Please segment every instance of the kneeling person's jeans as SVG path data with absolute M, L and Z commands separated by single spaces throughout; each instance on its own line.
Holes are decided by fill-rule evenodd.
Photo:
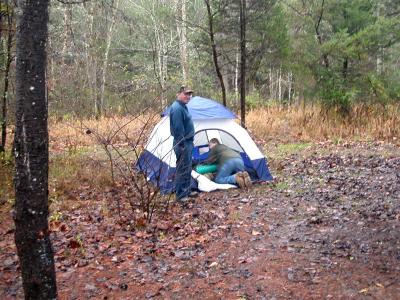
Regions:
M 191 180 L 192 162 L 192 158 L 193 142 L 185 142 L 184 147 L 177 145 L 173 148 L 176 155 L 176 163 L 175 184 L 176 198 L 180 199 L 189 195 L 191 191 Z
M 225 184 L 236 184 L 236 180 L 234 174 L 240 171 L 244 171 L 244 164 L 242 159 L 240 158 L 234 158 L 227 160 L 218 171 L 215 180 L 216 183 Z

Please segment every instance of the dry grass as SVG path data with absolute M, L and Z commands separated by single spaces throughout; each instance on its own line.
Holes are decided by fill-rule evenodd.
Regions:
M 127 117 L 115 116 L 106 118 L 81 120 L 77 119 L 62 121 L 54 121 L 50 120 L 49 125 L 49 129 L 50 149 L 56 152 L 60 150 L 71 149 L 90 146 L 106 142 L 114 144 L 121 144 L 136 140 L 140 136 L 146 135 L 153 127 L 159 119 L 158 115 L 148 113 L 138 116 Z
M 136 117 L 123 117 L 117 116 L 99 119 L 54 121 L 49 121 L 50 157 L 49 175 L 50 195 L 53 209 L 58 211 L 61 204 L 75 203 L 67 200 L 75 199 L 82 193 L 84 194 L 93 189 L 104 189 L 113 185 L 111 169 L 110 155 L 115 168 L 116 161 L 121 158 L 119 154 L 135 156 L 132 152 L 133 148 L 140 152 L 147 137 L 159 119 L 157 115 L 146 114 Z M 126 164 L 133 163 L 128 159 Z
M 314 141 L 337 140 L 382 140 L 398 144 L 400 141 L 400 105 L 392 105 L 385 108 L 381 106 L 354 106 L 351 112 L 350 116 L 343 118 L 334 113 L 326 113 L 317 105 L 313 105 L 293 106 L 285 108 L 276 105 L 270 107 L 251 110 L 246 117 L 246 121 L 249 128 L 255 136 L 266 141 L 272 141 L 286 143 L 301 141 L 305 142 Z
M 400 105 L 391 105 L 384 108 L 378 105 L 374 106 L 354 106 L 349 117 L 343 119 L 334 113 L 324 113 L 320 105 L 310 105 L 292 106 L 283 108 L 277 104 L 267 107 L 250 110 L 247 114 L 246 121 L 248 128 L 257 138 L 267 141 L 274 141 L 278 143 L 322 141 L 329 140 L 382 140 L 400 144 Z M 112 138 L 111 142 L 116 144 L 134 140 L 141 136 L 147 136 L 159 119 L 156 114 L 147 113 L 138 117 L 123 117 L 117 116 L 105 118 L 81 120 L 49 121 L 50 154 L 61 152 L 75 152 L 84 147 L 90 147 L 99 143 L 95 136 L 87 133 L 88 129 L 105 138 Z M 13 137 L 12 129 L 8 127 L 8 142 L 6 146 L 10 150 Z M 116 130 L 118 132 L 114 137 Z

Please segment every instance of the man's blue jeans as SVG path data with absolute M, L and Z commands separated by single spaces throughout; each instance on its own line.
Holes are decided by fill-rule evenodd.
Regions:
M 240 158 L 233 158 L 228 160 L 221 166 L 221 167 L 218 171 L 215 180 L 216 183 L 225 184 L 236 184 L 236 180 L 234 174 L 240 171 L 244 171 L 244 164 L 242 159 Z
M 176 157 L 176 165 L 175 182 L 176 198 L 179 199 L 189 195 L 191 191 L 191 180 L 192 162 L 192 158 L 193 142 L 185 142 L 184 147 L 177 145 L 174 146 L 174 150 Z

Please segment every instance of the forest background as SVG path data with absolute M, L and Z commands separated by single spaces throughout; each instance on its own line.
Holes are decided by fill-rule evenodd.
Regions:
M 239 110 L 240 68 L 240 8 L 236 1 L 202 1 L 103 0 L 78 3 L 63 1 L 52 1 L 50 7 L 47 79 L 50 118 L 62 119 L 108 115 L 128 115 L 148 107 L 160 110 L 173 100 L 178 87 L 183 84 L 190 84 L 198 95 L 220 100 L 233 110 Z M 316 1 L 282 0 L 247 1 L 246 12 L 246 106 L 251 109 L 278 105 L 287 107 L 307 104 L 322 105 L 322 111 L 334 110 L 342 116 L 349 116 L 356 108 L 366 114 L 378 103 L 381 112 L 397 106 L 400 98 L 399 37 L 399 4 L 396 0 Z M 0 85 L 2 108 L 1 122 L 13 125 L 15 97 L 13 81 L 15 68 L 15 2 L 2 0 L 1 13 L 1 80 Z M 368 121 L 362 114 L 363 122 Z

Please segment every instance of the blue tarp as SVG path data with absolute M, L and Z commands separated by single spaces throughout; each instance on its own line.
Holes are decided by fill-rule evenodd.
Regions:
M 191 115 L 193 120 L 208 119 L 236 119 L 237 117 L 236 115 L 221 104 L 213 100 L 205 98 L 198 96 L 196 96 L 191 99 L 187 105 L 189 111 Z M 170 106 L 162 112 L 162 116 L 165 116 L 169 114 Z

